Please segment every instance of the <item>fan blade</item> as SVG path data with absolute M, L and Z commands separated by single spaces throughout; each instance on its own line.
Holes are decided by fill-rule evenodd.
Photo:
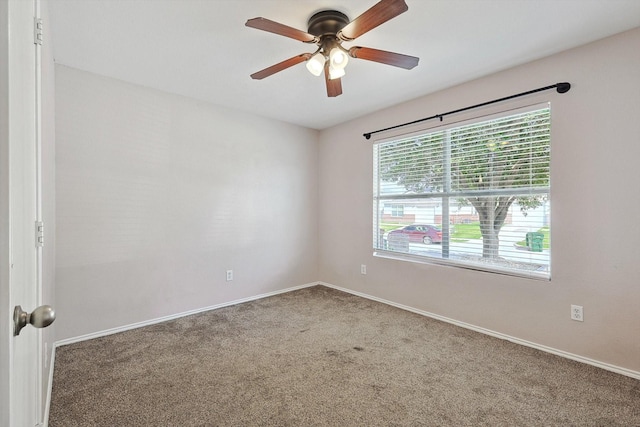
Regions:
M 411 69 L 418 65 L 419 58 L 402 54 L 364 47 L 355 46 L 349 49 L 349 55 L 354 58 L 362 59 L 381 63 L 407 69 Z
M 345 41 L 352 40 L 393 18 L 407 11 L 408 7 L 404 0 L 381 0 L 376 4 L 348 24 L 338 33 L 338 37 Z
M 342 94 L 342 87 L 340 78 L 333 79 L 329 79 L 329 66 L 327 61 L 324 68 L 324 72 L 326 84 L 327 93 L 328 97 L 336 97 Z
M 307 60 L 311 57 L 311 54 L 305 53 L 306 54 L 301 54 L 264 69 L 253 74 L 251 74 L 251 78 L 255 79 L 260 80 L 283 70 L 298 64 Z
M 256 17 L 258 18 L 249 19 L 245 24 L 246 26 L 291 38 L 307 43 L 312 43 L 318 41 L 317 37 L 308 33 L 262 17 Z

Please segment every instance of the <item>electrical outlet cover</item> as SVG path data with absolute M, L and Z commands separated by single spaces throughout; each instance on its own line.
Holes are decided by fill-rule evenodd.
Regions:
M 571 305 L 571 319 L 577 321 L 582 321 L 584 320 L 583 311 L 583 306 L 573 305 Z

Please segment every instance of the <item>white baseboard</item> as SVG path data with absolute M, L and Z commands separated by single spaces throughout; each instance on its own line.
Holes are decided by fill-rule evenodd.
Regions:
M 318 285 L 318 281 L 267 293 L 266 293 L 205 307 L 148 320 L 105 330 L 57 341 L 53 347 L 57 347 L 97 338 L 101 337 L 163 322 L 195 314 L 230 306 L 255 300 L 301 289 Z
M 337 286 L 323 282 L 318 282 L 318 284 L 358 296 L 389 305 L 408 311 L 468 329 L 494 337 L 502 339 L 521 345 L 533 348 L 565 358 L 590 365 L 636 379 L 640 379 L 640 372 L 617 366 L 560 350 L 528 341 L 491 330 L 425 311 L 401 304 L 359 292 Z

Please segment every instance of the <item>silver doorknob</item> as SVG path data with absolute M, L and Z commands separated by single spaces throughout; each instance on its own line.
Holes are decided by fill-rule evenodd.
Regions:
M 48 326 L 54 322 L 55 318 L 55 311 L 50 305 L 44 305 L 37 308 L 31 313 L 24 312 L 19 304 L 14 309 L 14 336 L 18 336 L 22 328 L 29 324 L 37 328 L 43 328 Z

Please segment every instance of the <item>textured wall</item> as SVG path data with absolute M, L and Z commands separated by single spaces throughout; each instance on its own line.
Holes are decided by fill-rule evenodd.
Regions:
M 60 340 L 317 281 L 317 132 L 68 68 L 56 66 L 56 196 L 57 200 L 56 297 L 58 315 L 56 339 Z M 226 269 L 234 269 L 235 281 L 225 282 Z
M 640 229 L 637 225 L 637 214 L 640 210 L 637 185 L 640 180 L 639 158 L 640 110 L 640 58 L 640 28 L 384 110 L 321 132 L 320 141 L 320 223 L 319 260 L 320 280 L 526 340 L 640 372 L 640 318 L 638 314 L 640 266 L 638 262 Z M 500 106 L 505 108 L 524 103 L 552 101 L 552 281 L 548 282 L 432 265 L 377 258 L 372 255 L 372 141 L 364 141 L 362 133 L 568 80 L 574 86 L 568 94 L 560 95 L 552 91 Z M 581 323 L 569 320 L 570 304 L 584 305 L 585 322 Z M 344 216 L 343 220 L 335 221 L 336 206 Z M 367 264 L 367 275 L 360 275 L 360 264 Z M 488 113 L 488 109 L 474 111 L 475 115 Z

